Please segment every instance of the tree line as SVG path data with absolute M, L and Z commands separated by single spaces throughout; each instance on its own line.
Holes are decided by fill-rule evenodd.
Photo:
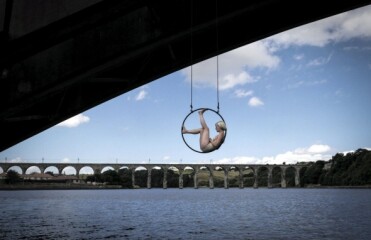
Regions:
M 302 183 L 305 185 L 312 184 L 324 186 L 358 186 L 371 185 L 371 151 L 364 149 L 359 149 L 354 152 L 350 152 L 346 154 L 338 153 L 332 157 L 330 161 L 318 161 L 309 165 L 304 174 L 302 178 Z M 329 167 L 325 167 L 328 163 Z

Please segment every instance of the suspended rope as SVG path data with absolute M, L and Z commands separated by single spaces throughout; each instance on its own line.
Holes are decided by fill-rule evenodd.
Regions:
M 191 97 L 190 110 L 192 113 L 193 109 L 193 79 L 192 74 L 193 76 L 192 69 L 192 64 L 191 66 Z
M 220 108 L 219 101 L 219 69 L 218 65 L 219 67 L 218 59 L 218 55 L 217 58 L 217 111 L 219 114 L 219 106 Z
M 217 112 L 219 113 L 220 104 L 219 103 L 219 61 L 218 57 L 219 53 L 219 39 L 218 22 L 218 0 L 216 0 L 216 8 L 215 6 L 216 11 L 215 16 L 216 14 L 215 20 L 216 18 L 216 36 L 217 54 Z
M 191 17 L 190 21 L 191 29 L 190 46 L 190 50 L 191 66 L 190 68 L 191 72 L 191 97 L 190 110 L 192 113 L 193 109 L 193 1 L 191 1 Z

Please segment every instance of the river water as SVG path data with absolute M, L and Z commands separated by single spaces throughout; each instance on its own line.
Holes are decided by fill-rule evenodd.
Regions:
M 150 189 L 138 190 L 46 190 L 0 191 L 0 239 L 190 239 L 364 239 L 371 240 L 371 189 Z

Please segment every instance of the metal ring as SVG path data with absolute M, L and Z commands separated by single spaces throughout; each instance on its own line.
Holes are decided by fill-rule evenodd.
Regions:
M 181 130 L 182 138 L 184 142 L 188 147 L 189 148 L 194 151 L 200 153 L 211 153 L 209 152 L 203 152 L 195 149 L 190 146 L 187 142 L 184 137 L 184 135 L 182 131 L 185 123 L 189 116 L 193 114 L 193 113 L 202 109 L 208 110 L 213 112 L 219 116 L 224 123 L 226 122 L 219 112 L 209 108 L 199 108 L 194 110 L 193 110 L 187 115 L 183 121 L 181 128 Z M 225 131 L 224 139 L 223 137 L 223 143 L 227 135 L 227 128 Z M 212 152 L 216 150 L 215 148 L 214 150 L 210 152 Z

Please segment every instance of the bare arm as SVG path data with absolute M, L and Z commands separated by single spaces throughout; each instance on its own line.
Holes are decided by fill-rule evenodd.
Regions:
M 224 136 L 224 131 L 221 131 L 215 138 L 211 140 L 212 145 L 216 147 L 219 147 L 222 143 Z

